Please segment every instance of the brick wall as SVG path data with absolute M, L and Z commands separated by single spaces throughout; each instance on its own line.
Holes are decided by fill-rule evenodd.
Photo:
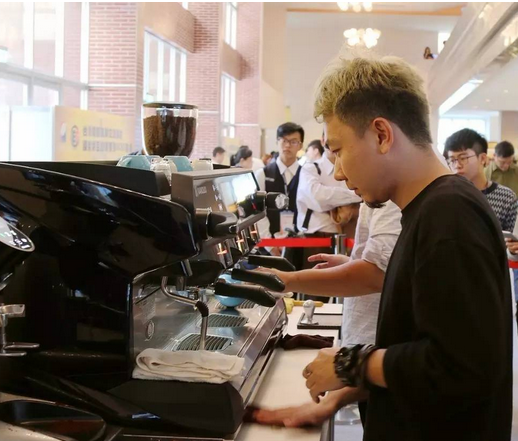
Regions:
M 137 64 L 137 4 L 128 2 L 122 3 L 90 3 L 89 71 L 89 82 L 91 86 L 89 92 L 89 102 L 88 106 L 90 110 L 109 112 L 120 115 L 129 116 L 135 116 L 136 104 Z
M 200 111 L 196 143 L 192 157 L 196 158 L 210 156 L 214 147 L 220 143 L 220 117 L 221 61 L 222 3 L 202 3 L 189 3 L 189 8 L 195 19 L 194 26 L 194 52 L 188 55 L 187 64 L 187 102 L 197 105 Z
M 80 81 L 81 43 L 81 15 L 82 7 L 81 3 L 64 2 L 64 49 L 64 77 L 71 80 Z
M 259 124 L 259 112 L 261 77 L 261 45 L 262 23 L 262 3 L 240 2 L 238 6 L 237 49 L 242 58 L 241 69 L 241 80 L 237 83 L 236 98 L 236 122 L 237 126 L 236 133 L 242 144 L 248 145 L 252 150 L 255 156 L 261 156 L 261 132 Z

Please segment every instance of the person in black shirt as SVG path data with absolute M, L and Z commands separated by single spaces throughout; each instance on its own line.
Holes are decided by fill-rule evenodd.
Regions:
M 327 68 L 316 91 L 315 116 L 322 118 L 326 128 L 329 148 L 338 155 L 335 176 L 362 197 L 368 205 L 375 207 L 391 200 L 402 209 L 402 230 L 387 269 L 380 304 L 376 342 L 374 346 L 359 345 L 340 349 L 325 349 L 302 371 L 311 395 L 316 402 L 324 392 L 348 386 L 363 388 L 369 397 L 363 441 L 509 441 L 511 434 L 512 406 L 512 316 L 510 279 L 501 227 L 485 196 L 463 177 L 452 175 L 433 151 L 429 127 L 429 109 L 421 78 L 410 66 L 400 59 L 390 57 L 378 61 L 359 58 L 351 60 L 339 59 Z

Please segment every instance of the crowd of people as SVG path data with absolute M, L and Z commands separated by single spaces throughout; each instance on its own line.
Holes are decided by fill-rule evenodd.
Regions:
M 507 140 L 496 145 L 494 159 L 487 164 L 488 143 L 483 136 L 467 128 L 449 136 L 442 159 L 434 152 L 429 125 L 429 107 L 421 79 L 414 69 L 400 59 L 369 60 L 360 58 L 352 60 L 339 59 L 326 70 L 316 91 L 315 115 L 324 125 L 322 140 L 312 141 L 306 150 L 307 162 L 301 166 L 296 155 L 304 146 L 304 128 L 291 122 L 277 128 L 278 155 L 255 172 L 260 189 L 285 193 L 290 197 L 289 211 L 269 214 L 261 230 L 263 237 L 278 237 L 287 231 L 297 235 L 324 237 L 339 232 L 353 223 L 355 243 L 350 257 L 332 254 L 329 250 L 311 250 L 316 253 L 283 251 L 299 269 L 293 273 L 272 270 L 284 283 L 287 290 L 321 297 L 339 296 L 344 298 L 341 348 L 322 349 L 316 359 L 302 370 L 313 402 L 286 409 L 260 409 L 253 412 L 256 422 L 293 426 L 321 423 L 345 404 L 359 402 L 364 428 L 364 440 L 433 441 L 441 440 L 510 441 L 512 414 L 512 292 L 508 259 L 518 260 L 518 245 L 516 229 L 518 170 L 514 163 L 514 148 Z M 248 154 L 237 152 L 233 163 L 243 168 Z M 270 249 L 271 254 L 280 255 L 282 250 Z

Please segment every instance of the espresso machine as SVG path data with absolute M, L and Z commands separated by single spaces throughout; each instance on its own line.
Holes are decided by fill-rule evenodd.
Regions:
M 256 225 L 269 209 L 282 209 L 287 202 L 282 196 L 259 192 L 252 172 L 232 169 L 173 173 L 170 184 L 164 175 L 152 171 L 118 167 L 111 163 L 28 163 L 0 163 L 0 440 L 3 430 L 25 430 L 59 440 L 129 440 L 188 439 L 213 440 L 234 439 L 240 427 L 245 408 L 256 392 L 287 321 L 283 301 L 267 290 L 282 291 L 282 282 L 274 276 L 250 272 L 250 264 L 291 270 L 287 260 L 259 254 L 253 249 L 260 240 Z M 242 357 L 245 361 L 242 373 L 227 383 L 218 384 L 132 379 L 136 356 L 147 347 L 171 351 L 207 350 Z M 225 308 L 223 298 L 241 299 L 236 308 Z M 193 133 L 185 135 L 187 149 L 192 149 Z M 156 106 L 157 112 L 172 108 Z M 147 133 L 147 138 L 156 140 L 157 136 Z

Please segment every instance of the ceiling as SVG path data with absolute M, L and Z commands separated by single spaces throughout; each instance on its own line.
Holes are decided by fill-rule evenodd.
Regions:
M 460 8 L 466 3 L 408 2 L 396 2 L 388 3 L 373 2 L 373 12 L 367 13 L 357 13 L 350 11 L 344 12 L 340 10 L 336 2 L 307 3 L 295 2 L 293 3 L 283 3 L 288 12 L 287 25 L 291 28 L 348 27 L 379 27 L 406 30 L 415 30 L 439 32 L 450 32 L 454 27 L 460 13 Z
M 450 10 L 456 9 L 465 5 L 465 2 L 373 2 L 373 9 L 372 13 L 376 13 L 376 11 L 389 11 L 403 13 L 403 14 L 411 12 L 422 13 L 446 13 Z M 336 2 L 285 2 L 281 4 L 284 4 L 288 10 L 322 10 L 335 11 L 339 13 L 355 15 L 357 13 L 350 11 L 343 13 L 338 6 Z
M 451 109 L 448 113 L 461 113 L 465 111 L 518 111 L 518 89 L 516 86 L 518 75 L 518 57 L 508 62 L 508 63 L 477 88 L 463 100 Z

